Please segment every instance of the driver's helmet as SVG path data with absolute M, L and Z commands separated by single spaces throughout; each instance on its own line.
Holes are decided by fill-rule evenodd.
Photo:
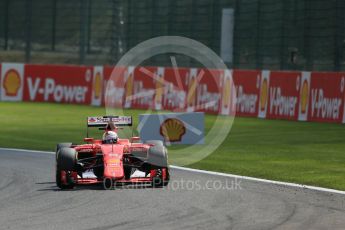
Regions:
M 108 131 L 104 133 L 103 136 L 102 140 L 104 144 L 110 144 L 117 143 L 118 139 L 118 136 L 116 132 L 112 131 Z

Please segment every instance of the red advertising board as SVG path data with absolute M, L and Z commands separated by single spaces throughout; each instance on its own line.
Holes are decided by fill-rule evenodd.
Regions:
M 155 98 L 156 94 L 160 94 L 162 89 L 161 82 L 163 78 L 163 74 L 157 74 L 158 67 L 138 67 L 134 69 L 134 74 L 133 83 L 128 82 L 132 79 L 130 79 L 125 83 L 131 85 L 131 92 L 126 98 L 126 106 L 124 107 L 129 107 L 139 109 L 150 109 L 148 108 L 154 109 L 155 103 L 160 103 L 162 99 Z M 128 88 L 130 87 L 125 87 Z
M 92 77 L 92 67 L 67 66 L 47 65 L 25 65 L 24 72 L 25 72 L 24 80 L 25 79 L 23 101 L 49 102 L 66 103 L 86 104 L 90 104 L 91 99 Z
M 254 117 L 258 117 L 258 111 L 260 95 L 260 87 L 261 71 L 251 70 L 253 71 L 239 70 L 233 70 L 233 79 L 235 87 L 236 95 L 236 116 Z
M 1 99 L 2 89 L 3 91 L 2 84 L 2 68 L 1 70 L 2 65 L 0 62 L 0 101 L 2 101 Z
M 221 75 L 224 74 L 224 70 L 219 70 L 197 69 L 190 69 L 190 74 L 186 77 L 187 91 L 187 112 L 199 111 L 208 113 L 213 114 L 218 114 L 220 111 L 220 101 L 221 97 L 220 84 L 220 80 L 223 76 Z
M 164 90 L 163 101 L 162 105 L 164 110 L 168 110 L 172 111 L 179 112 L 185 111 L 186 107 L 187 93 L 186 94 L 187 88 L 187 83 L 186 79 L 189 77 L 190 69 L 186 68 L 167 68 L 166 66 L 164 73 Z
M 300 94 L 301 80 L 301 72 L 291 72 L 275 71 L 270 72 L 270 77 L 268 95 L 268 104 L 266 114 L 267 119 L 279 119 L 298 120 L 298 110 Z
M 123 67 L 103 66 L 103 74 L 104 78 L 103 85 L 103 96 L 102 105 L 106 105 L 107 107 L 116 108 L 123 108 L 126 103 L 126 98 L 132 95 L 133 81 L 133 73 L 134 67 Z M 129 107 L 131 106 L 126 106 Z
M 345 73 L 321 73 L 313 72 L 311 75 L 310 91 L 309 104 L 308 121 L 329 122 L 336 122 L 340 123 L 343 121 L 344 109 L 344 97 Z
M 233 115 L 236 109 L 236 116 L 244 116 L 277 119 L 308 121 L 345 123 L 345 73 L 296 72 L 245 70 L 215 70 L 191 68 L 139 67 L 122 67 L 98 66 L 92 67 L 52 65 L 41 65 L 2 63 L 0 67 L 0 93 L 2 101 L 27 101 L 84 104 L 91 104 L 95 106 L 107 105 L 107 107 L 164 110 L 170 110 L 176 112 L 185 112 L 200 111 L 211 114 Z

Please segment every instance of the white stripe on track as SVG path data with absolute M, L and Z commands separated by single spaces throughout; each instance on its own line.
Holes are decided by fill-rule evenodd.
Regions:
M 269 184 L 284 186 L 295 188 L 312 190 L 314 191 L 318 191 L 337 194 L 345 195 L 345 191 L 338 190 L 319 187 L 293 183 L 277 181 L 251 177 L 237 175 L 225 173 L 216 172 L 189 168 L 177 166 L 170 166 L 171 168 L 186 171 L 205 174 L 225 177 L 236 178 L 249 181 L 258 182 Z M 0 150 L 5 150 L 23 152 L 43 153 L 48 154 L 56 154 L 53 152 L 46 151 L 30 150 L 25 149 L 5 148 L 0 148 Z
M 193 172 L 211 175 L 218 176 L 234 178 L 236 178 L 249 181 L 258 182 L 277 185 L 290 187 L 318 191 L 331 193 L 345 195 L 345 191 L 338 190 L 319 187 L 293 183 L 277 181 L 270 180 L 258 178 L 243 176 L 225 173 L 216 172 L 189 168 L 177 166 L 170 166 L 170 167 L 175 169 Z

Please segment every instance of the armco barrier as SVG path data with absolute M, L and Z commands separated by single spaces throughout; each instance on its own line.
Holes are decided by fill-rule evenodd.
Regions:
M 86 104 L 103 107 L 106 103 L 116 107 L 161 110 L 173 110 L 177 112 L 202 111 L 211 114 L 236 115 L 272 119 L 278 119 L 325 122 L 345 123 L 345 73 L 273 71 L 243 70 L 212 70 L 193 68 L 143 67 L 127 67 L 119 68 L 115 74 L 112 66 L 79 66 L 41 65 L 2 63 L 0 67 L 0 96 L 2 101 L 27 101 L 65 103 Z

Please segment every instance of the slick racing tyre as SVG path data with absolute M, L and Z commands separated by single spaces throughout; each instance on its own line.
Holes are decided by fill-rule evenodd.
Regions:
M 154 144 L 154 146 L 149 147 L 147 163 L 154 167 L 163 168 L 167 168 L 168 166 L 168 153 L 166 148 L 161 141 L 149 141 L 151 142 L 146 142 L 146 144 Z
M 56 149 L 55 153 L 56 151 L 56 161 L 58 158 L 59 150 L 62 148 L 66 147 L 69 148 L 72 146 L 72 143 L 59 143 L 58 145 L 57 143 Z
M 157 188 L 163 187 L 168 185 L 170 179 L 169 168 L 160 168 L 162 169 L 152 170 L 152 174 L 153 172 L 155 174 L 152 179 L 152 187 Z
M 76 149 L 63 147 L 59 150 L 58 155 L 57 161 L 57 165 L 60 169 L 68 171 L 72 171 L 76 168 L 75 167 L 77 160 L 77 154 Z
M 165 179 L 163 179 L 163 186 L 167 186 L 169 184 L 170 178 L 170 170 L 168 166 L 165 170 L 166 174 Z
M 66 171 L 60 169 L 58 165 L 56 167 L 56 185 L 61 189 L 73 189 L 75 185 L 74 179 L 70 172 Z
M 71 189 L 73 188 L 75 184 L 74 180 L 76 179 L 76 174 L 73 170 L 75 166 L 76 162 L 77 152 L 72 148 L 61 147 L 57 152 L 58 153 L 56 163 L 56 184 L 59 188 L 64 189 Z

